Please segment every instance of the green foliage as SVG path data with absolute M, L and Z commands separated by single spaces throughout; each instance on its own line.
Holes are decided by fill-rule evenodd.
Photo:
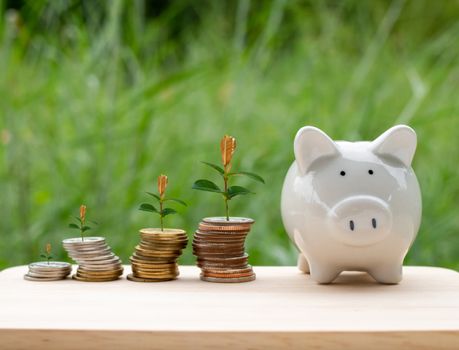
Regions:
M 81 239 L 84 240 L 84 233 L 89 230 L 91 229 L 91 227 L 85 224 L 86 220 L 85 216 L 81 217 L 75 216 L 75 220 L 79 223 L 77 224 L 73 223 L 69 223 L 68 226 L 69 228 L 78 230 L 80 231 Z M 90 221 L 93 222 L 94 224 L 98 224 L 96 222 Z
M 167 176 L 166 179 L 166 185 L 164 185 L 164 188 L 160 189 L 160 186 L 158 184 L 158 190 L 160 191 L 160 195 L 149 192 L 146 193 L 151 196 L 158 202 L 159 206 L 159 210 L 151 204 L 147 203 L 142 203 L 139 208 L 139 210 L 144 211 L 155 213 L 159 215 L 160 219 L 160 225 L 162 232 L 164 229 L 164 225 L 163 220 L 166 216 L 177 213 L 176 209 L 170 208 L 165 208 L 164 203 L 172 201 L 186 207 L 188 205 L 184 201 L 174 198 L 167 198 L 164 196 L 167 183 Z M 165 175 L 160 175 L 163 176 Z
M 190 179 L 206 178 L 208 169 L 197 166 L 199 159 L 217 159 L 216 139 L 225 133 L 233 134 L 240 143 L 244 156 L 235 160 L 234 169 L 256 169 L 270 185 L 247 201 L 239 201 L 232 210 L 235 215 L 251 216 L 257 220 L 246 242 L 251 264 L 295 265 L 297 252 L 284 231 L 278 205 L 284 176 L 293 159 L 292 142 L 298 128 L 315 124 L 336 140 L 371 140 L 396 123 L 410 124 L 418 133 L 418 147 L 413 165 L 422 189 L 423 217 L 420 232 L 406 260 L 406 264 L 441 266 L 459 269 L 459 137 L 459 100 L 456 95 L 459 87 L 459 5 L 457 1 L 346 1 L 205 1 L 198 6 L 194 0 L 175 1 L 156 9 L 158 2 L 126 1 L 25 1 L 17 21 L 5 13 L 6 1 L 0 8 L 0 188 L 2 204 L 0 215 L 0 268 L 27 263 L 39 256 L 43 240 L 58 242 L 71 235 L 63 228 L 74 208 L 84 201 L 100 216 L 100 230 L 117 254 L 126 262 L 137 242 L 137 228 L 146 226 L 151 218 L 137 211 L 139 194 L 147 187 L 152 169 L 167 169 L 174 184 L 170 197 L 186 199 L 190 209 L 181 215 L 167 216 L 172 226 L 184 228 L 191 235 L 204 215 L 219 215 L 221 198 L 190 191 Z M 187 249 L 180 263 L 195 264 L 191 249 Z M 64 249 L 54 249 L 55 259 L 66 260 Z M 250 179 L 239 175 L 236 183 L 247 187 Z

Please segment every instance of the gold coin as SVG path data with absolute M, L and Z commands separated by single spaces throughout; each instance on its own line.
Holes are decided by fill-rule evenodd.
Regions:
M 73 275 L 72 278 L 73 279 L 80 281 L 89 282 L 103 282 L 114 281 L 119 279 L 119 276 L 116 276 L 108 278 L 88 278 L 82 277 L 75 275 Z
M 127 277 L 128 281 L 139 282 L 160 282 L 171 281 L 176 279 L 176 277 L 172 277 L 167 279 L 162 279 L 158 278 L 154 279 L 144 278 L 134 276 L 131 274 L 127 275 Z

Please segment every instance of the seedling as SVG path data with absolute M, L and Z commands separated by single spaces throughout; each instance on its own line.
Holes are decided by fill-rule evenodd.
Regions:
M 165 195 L 166 188 L 168 183 L 168 179 L 166 175 L 161 175 L 158 177 L 157 186 L 159 195 L 149 192 L 145 192 L 154 198 L 159 204 L 159 210 L 153 205 L 149 203 L 142 203 L 139 208 L 139 210 L 156 213 L 160 216 L 160 223 L 161 231 L 164 231 L 164 217 L 178 212 L 172 208 L 164 208 L 164 203 L 172 201 L 180 204 L 184 206 L 188 206 L 185 202 L 179 199 L 173 198 L 166 198 Z
M 229 201 L 239 195 L 245 195 L 253 192 L 244 187 L 234 185 L 229 187 L 229 181 L 236 176 L 246 176 L 258 182 L 265 183 L 264 179 L 259 175 L 249 172 L 243 171 L 235 172 L 231 172 L 232 165 L 231 161 L 236 147 L 236 139 L 231 136 L 225 135 L 220 142 L 220 146 L 223 168 L 221 166 L 207 162 L 201 162 L 217 171 L 223 180 L 223 190 L 212 181 L 204 179 L 199 179 L 193 184 L 192 188 L 198 190 L 212 192 L 221 194 L 224 200 L 226 216 L 226 220 L 229 221 Z
M 86 206 L 81 204 L 80 209 L 80 213 L 79 217 L 75 217 L 76 221 L 77 219 L 78 224 L 72 223 L 68 225 L 70 228 L 80 230 L 80 233 L 82 241 L 84 241 L 84 233 L 92 228 L 86 224 Z M 97 224 L 96 222 L 92 221 L 91 220 L 92 223 Z
M 45 249 L 44 253 L 39 256 L 46 260 L 48 265 L 49 265 L 49 261 L 54 258 L 51 255 L 51 249 L 52 251 L 51 244 L 49 243 L 47 243 L 45 247 Z

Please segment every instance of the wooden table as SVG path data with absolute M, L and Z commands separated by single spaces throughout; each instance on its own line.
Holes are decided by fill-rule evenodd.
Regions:
M 189 266 L 181 267 L 181 277 L 177 281 L 149 284 L 129 282 L 125 279 L 104 283 L 85 283 L 69 279 L 55 282 L 33 282 L 22 280 L 27 267 L 21 266 L 4 270 L 0 274 L 0 349 L 94 349 L 98 348 L 133 349 L 195 348 L 200 349 L 267 349 L 283 347 L 317 349 L 459 349 L 459 273 L 447 269 L 427 267 L 404 267 L 404 281 L 398 285 L 379 285 L 364 273 L 345 273 L 332 285 L 319 285 L 293 267 L 255 267 L 257 281 L 241 284 L 221 284 L 202 282 L 198 279 L 199 269 Z

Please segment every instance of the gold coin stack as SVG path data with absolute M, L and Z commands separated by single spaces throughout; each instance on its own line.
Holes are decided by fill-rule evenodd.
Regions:
M 52 261 L 48 262 L 37 262 L 29 264 L 29 269 L 28 273 L 24 275 L 24 279 L 31 281 L 53 281 L 60 280 L 64 279 L 71 273 L 72 269 L 70 264 L 65 262 L 57 262 Z
M 253 281 L 256 277 L 251 266 L 248 263 L 248 255 L 245 251 L 244 245 L 246 237 L 250 230 L 254 220 L 248 218 L 230 217 L 229 221 L 222 217 L 212 217 L 210 218 L 205 218 L 199 223 L 199 228 L 195 233 L 193 240 L 193 253 L 197 258 L 197 264 L 201 269 L 200 280 L 211 282 L 237 283 Z
M 78 265 L 77 273 L 72 276 L 72 278 L 79 281 L 92 282 L 101 282 L 117 280 L 123 273 L 123 269 L 120 258 L 113 253 L 103 237 L 85 237 L 84 239 L 78 238 L 64 239 L 63 245 L 69 255 Z
M 188 239 L 185 231 L 178 229 L 165 229 L 162 231 L 159 229 L 151 229 L 148 228 L 140 230 L 141 240 L 139 244 L 135 248 L 135 252 L 130 258 L 132 266 L 132 273 L 127 276 L 129 280 L 137 282 L 157 282 L 173 280 L 177 278 L 179 274 L 177 260 L 182 253 L 182 251 L 187 245 Z

